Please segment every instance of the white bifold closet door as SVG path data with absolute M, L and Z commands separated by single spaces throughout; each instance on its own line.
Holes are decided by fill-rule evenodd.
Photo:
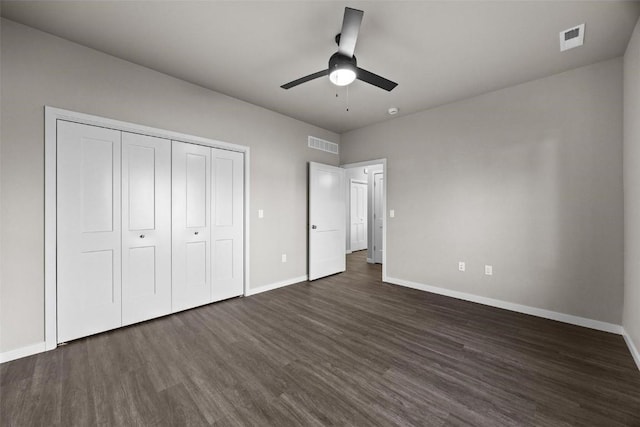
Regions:
M 210 212 L 211 148 L 202 146 L 173 141 L 172 146 L 172 252 L 173 263 L 172 274 L 172 299 L 174 312 L 211 302 L 211 229 Z
M 244 222 L 244 154 L 166 139 L 58 120 L 57 126 L 57 296 L 58 342 L 63 342 L 243 294 L 244 278 Z
M 239 153 L 173 141 L 172 182 L 173 218 L 173 311 L 178 311 L 243 294 L 243 212 L 244 184 L 243 155 Z
M 121 132 L 113 130 L 68 122 L 58 121 L 57 128 L 57 298 L 58 342 L 63 342 L 121 326 L 121 209 L 120 205 L 121 171 Z
M 217 301 L 241 295 L 243 294 L 243 263 L 244 175 L 244 157 L 242 153 L 218 149 L 212 149 L 212 195 L 211 200 L 212 222 L 212 300 Z
M 171 140 L 123 132 L 122 137 L 122 324 L 127 325 L 171 313 Z

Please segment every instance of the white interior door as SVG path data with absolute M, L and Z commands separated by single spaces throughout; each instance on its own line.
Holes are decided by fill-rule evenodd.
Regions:
M 350 247 L 352 251 L 367 249 L 367 183 L 365 182 L 352 180 L 350 187 L 350 230 L 351 236 L 350 243 Z
M 211 191 L 212 237 L 211 236 L 212 255 L 212 301 L 217 301 L 241 295 L 243 294 L 244 276 L 244 247 L 243 243 L 244 225 L 244 157 L 242 153 L 219 149 L 211 149 L 212 176 Z
M 123 132 L 122 137 L 122 323 L 126 325 L 171 313 L 171 140 Z
M 121 326 L 121 211 L 120 207 L 121 147 L 121 132 L 103 128 L 62 121 L 57 122 L 57 297 L 58 329 L 57 342 L 63 342 Z
M 374 225 L 373 229 L 374 239 L 374 249 L 373 253 L 374 257 L 374 263 L 383 263 L 383 220 L 385 212 L 383 194 L 384 196 L 384 182 L 383 173 L 374 173 Z
M 309 171 L 309 280 L 313 280 L 333 274 L 345 271 L 346 267 L 346 243 L 345 170 L 341 168 L 318 163 L 310 162 Z
M 211 235 L 210 212 L 211 148 L 197 145 L 173 141 L 172 146 L 172 311 L 178 311 L 209 303 L 211 299 L 211 254 L 210 247 Z

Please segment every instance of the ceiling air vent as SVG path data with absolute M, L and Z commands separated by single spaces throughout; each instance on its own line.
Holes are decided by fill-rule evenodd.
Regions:
M 335 154 L 339 154 L 339 148 L 338 144 L 318 138 L 312 136 L 308 136 L 308 147 L 331 153 Z
M 560 32 L 559 36 L 560 38 L 560 50 L 563 51 L 577 47 L 583 45 L 584 39 L 584 35 L 585 23 L 577 26 Z

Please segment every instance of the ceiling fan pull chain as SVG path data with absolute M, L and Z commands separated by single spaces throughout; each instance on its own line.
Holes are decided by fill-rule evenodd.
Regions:
M 346 111 L 349 112 L 349 85 L 346 86 L 347 97 L 346 95 L 347 100 L 347 104 Z

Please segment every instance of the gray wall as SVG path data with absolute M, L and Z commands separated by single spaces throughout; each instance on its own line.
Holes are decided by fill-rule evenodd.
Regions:
M 349 163 L 371 158 L 387 158 L 387 209 L 395 209 L 395 218 L 387 218 L 387 276 L 419 283 L 617 324 L 621 324 L 623 300 L 622 67 L 622 58 L 617 58 L 353 131 L 342 135 L 341 163 Z M 457 272 L 457 261 L 467 261 L 467 273 Z M 483 275 L 484 263 L 493 265 L 494 276 Z
M 153 71 L 3 19 L 1 49 L 1 201 L 0 239 L 2 246 L 0 256 L 0 351 L 6 351 L 44 341 L 43 237 L 44 183 L 44 141 L 43 106 L 47 105 L 229 142 L 251 146 L 251 288 L 305 275 L 307 271 L 306 250 L 307 160 L 338 165 L 338 156 L 307 148 L 307 136 L 312 135 L 339 143 L 339 135 Z M 257 209 L 264 209 L 265 219 L 257 220 Z M 288 253 L 288 263 L 281 264 L 280 253 Z
M 636 347 L 640 351 L 640 21 L 638 21 L 624 57 L 624 204 L 625 226 L 625 293 L 623 326 Z

